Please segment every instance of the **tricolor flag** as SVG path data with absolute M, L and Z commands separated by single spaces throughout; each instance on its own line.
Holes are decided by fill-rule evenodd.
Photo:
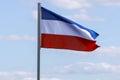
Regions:
M 44 48 L 48 48 L 65 49 L 73 50 L 84 51 L 92 51 L 99 47 L 99 46 L 96 45 L 96 43 L 95 39 L 98 35 L 98 33 L 79 24 L 57 14 L 43 7 L 41 7 L 42 18 L 41 21 L 41 47 Z

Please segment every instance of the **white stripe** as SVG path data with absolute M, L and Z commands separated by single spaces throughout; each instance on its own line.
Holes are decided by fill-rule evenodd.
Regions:
M 79 27 L 75 25 L 60 21 L 56 20 L 41 20 L 41 33 L 48 34 L 57 34 L 64 35 L 75 36 L 80 37 L 91 40 L 94 40 L 90 34 L 87 30 L 82 29 Z

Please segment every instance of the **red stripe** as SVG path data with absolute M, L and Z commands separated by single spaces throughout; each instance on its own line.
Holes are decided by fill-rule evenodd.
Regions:
M 42 34 L 42 38 L 41 47 L 44 48 L 49 48 L 64 49 L 76 50 L 81 51 L 92 51 L 98 47 L 100 46 L 97 46 L 96 43 L 95 45 L 96 41 L 88 40 L 83 38 L 72 36 L 61 35 L 47 34 Z

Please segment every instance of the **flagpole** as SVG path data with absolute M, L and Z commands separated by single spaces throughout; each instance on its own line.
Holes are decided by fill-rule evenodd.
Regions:
M 40 24 L 41 20 L 41 5 L 42 4 L 38 3 L 38 32 L 37 39 L 38 37 L 37 42 L 37 80 L 40 80 L 40 56 L 41 42 L 41 33 L 40 28 L 41 22 Z

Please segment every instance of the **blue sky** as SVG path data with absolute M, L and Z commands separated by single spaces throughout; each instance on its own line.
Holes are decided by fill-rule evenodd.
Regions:
M 0 13 L 1 11 L 0 18 L 0 64 L 0 80 L 36 80 L 36 71 L 37 49 L 37 44 L 36 40 L 37 36 L 37 15 L 36 17 L 37 9 L 37 2 L 41 2 L 44 7 L 49 9 L 61 15 L 71 19 L 81 24 L 82 25 L 94 30 L 100 34 L 100 36 L 96 39 L 97 41 L 97 45 L 98 43 L 101 47 L 92 52 L 84 52 L 68 50 L 48 49 L 41 49 L 41 80 L 120 80 L 120 61 L 119 63 L 120 57 L 120 42 L 119 44 L 120 38 L 119 36 L 120 32 L 120 21 L 120 0 L 36 0 L 12 0 L 8 1 L 4 0 L 0 2 Z

